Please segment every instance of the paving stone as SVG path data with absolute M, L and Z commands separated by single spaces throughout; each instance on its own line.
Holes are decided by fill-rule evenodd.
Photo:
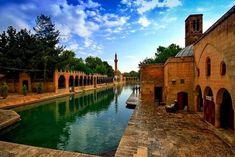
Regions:
M 152 157 L 157 156 L 167 156 L 171 157 L 178 156 L 182 157 L 191 156 L 205 156 L 209 157 L 211 156 L 215 157 L 224 156 L 235 156 L 234 149 L 234 144 L 230 142 L 233 141 L 234 136 L 229 133 L 224 134 L 224 129 L 222 132 L 204 121 L 195 113 L 180 112 L 174 114 L 166 112 L 164 106 L 158 106 L 155 104 L 147 102 L 142 102 L 140 101 L 130 119 L 129 124 L 125 131 L 118 148 L 115 156 L 120 156 L 125 157 L 134 156 L 138 157 L 138 148 L 143 147 L 147 148 L 148 156 Z M 222 135 L 224 135 L 224 137 L 228 136 L 231 140 L 225 141 Z M 129 154 L 128 147 L 134 150 L 132 154 Z

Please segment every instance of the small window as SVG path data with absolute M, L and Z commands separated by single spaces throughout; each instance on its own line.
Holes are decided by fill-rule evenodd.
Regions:
M 182 84 L 184 84 L 184 79 L 181 79 L 180 82 Z
M 197 68 L 197 75 L 199 78 L 200 74 L 200 70 L 201 69 Z
M 196 20 L 193 20 L 193 30 L 196 31 Z
M 196 22 L 196 31 L 199 31 L 199 19 L 197 19 Z
M 206 59 L 206 76 L 210 76 L 211 74 L 211 61 L 209 57 Z
M 226 65 L 224 61 L 222 61 L 220 67 L 220 73 L 222 76 L 226 74 Z

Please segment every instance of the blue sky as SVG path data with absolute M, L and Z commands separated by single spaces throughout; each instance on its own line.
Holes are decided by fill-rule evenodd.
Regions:
M 228 10 L 235 4 L 235 0 L 194 0 L 196 1 L 188 0 L 82 0 L 7 0 L 0 0 L 0 32 L 4 31 L 10 25 L 18 29 L 24 28 L 31 29 L 35 26 L 35 18 L 42 13 L 51 16 L 52 20 L 60 31 L 61 45 L 66 45 L 66 49 L 70 49 L 75 51 L 77 56 L 84 58 L 90 55 L 99 57 L 113 65 L 114 54 L 117 52 L 119 61 L 118 67 L 121 72 L 127 72 L 133 70 L 138 70 L 138 63 L 145 58 L 154 56 L 156 49 L 159 45 L 166 46 L 174 42 L 184 48 L 184 21 L 189 14 L 203 13 L 203 26 L 205 31 Z

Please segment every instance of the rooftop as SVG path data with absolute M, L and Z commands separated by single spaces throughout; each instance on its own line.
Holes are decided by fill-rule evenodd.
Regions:
M 175 57 L 180 57 L 193 56 L 193 51 L 194 53 L 193 49 L 193 45 L 190 45 L 186 47 L 179 52 L 177 53 Z

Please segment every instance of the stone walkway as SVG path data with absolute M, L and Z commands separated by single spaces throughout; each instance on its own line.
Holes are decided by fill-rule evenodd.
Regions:
M 9 126 L 19 121 L 20 121 L 20 115 L 15 112 L 16 111 L 8 110 L 4 110 L 0 109 L 0 130 Z
M 218 156 L 226 157 L 235 156 L 233 147 L 222 140 L 213 130 L 209 124 L 205 122 L 196 114 L 184 113 L 167 113 L 164 106 L 158 106 L 155 104 L 147 102 L 141 102 L 136 108 L 130 120 L 123 136 L 121 140 L 117 151 L 115 155 L 117 157 L 142 157 L 146 156 L 151 157 L 156 157 L 161 156 L 165 157 L 183 156 L 181 157 L 190 156 L 196 156 L 220 157 Z
M 0 156 L 3 157 L 96 157 L 98 156 L 91 155 L 65 151 L 57 150 L 52 149 L 35 147 L 31 146 L 27 146 L 25 145 L 12 143 L 0 141 Z

